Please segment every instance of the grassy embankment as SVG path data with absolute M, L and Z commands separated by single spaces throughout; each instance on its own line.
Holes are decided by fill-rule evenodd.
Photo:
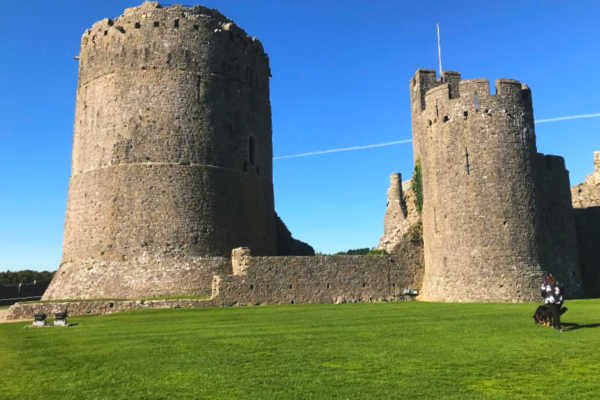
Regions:
M 0 399 L 378 399 L 391 398 L 452 399 L 597 399 L 600 395 L 600 308 L 600 300 L 567 301 L 569 310 L 563 317 L 566 329 L 562 333 L 533 324 L 534 304 L 463 304 L 411 303 L 326 305 L 298 305 L 184 310 L 152 310 L 97 317 L 71 317 L 74 327 L 25 329 L 23 323 L 0 324 Z

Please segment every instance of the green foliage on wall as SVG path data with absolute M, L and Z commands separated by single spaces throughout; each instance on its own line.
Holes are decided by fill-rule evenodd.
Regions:
M 415 206 L 420 215 L 421 214 L 423 205 L 423 193 L 422 172 L 422 168 L 420 160 L 416 160 L 411 183 L 413 192 L 415 196 Z

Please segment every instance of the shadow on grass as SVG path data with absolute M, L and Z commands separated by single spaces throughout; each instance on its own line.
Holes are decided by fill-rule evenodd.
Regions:
M 563 328 L 564 331 L 568 331 L 575 330 L 583 328 L 595 328 L 600 327 L 600 323 L 598 323 L 582 325 L 576 323 L 562 322 L 561 324 Z

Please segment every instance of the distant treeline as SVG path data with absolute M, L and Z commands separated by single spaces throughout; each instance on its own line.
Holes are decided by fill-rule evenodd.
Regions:
M 0 284 L 6 285 L 13 284 L 25 283 L 42 282 L 50 282 L 54 275 L 55 271 L 44 271 L 24 270 L 19 271 L 10 271 L 0 272 Z

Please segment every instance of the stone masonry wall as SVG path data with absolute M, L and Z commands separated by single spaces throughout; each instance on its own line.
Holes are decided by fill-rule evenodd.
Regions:
M 74 131 L 72 166 L 66 214 L 61 269 L 69 271 L 58 275 L 44 299 L 55 299 L 80 293 L 83 298 L 97 298 L 113 292 L 124 293 L 122 289 L 100 286 L 126 277 L 134 280 L 123 285 L 134 289 L 127 297 L 137 297 L 144 286 L 152 293 L 168 294 L 188 266 L 197 265 L 201 272 L 206 268 L 198 257 L 229 256 L 232 247 L 249 246 L 258 255 L 278 255 L 272 180 L 272 141 L 269 93 L 270 63 L 261 44 L 217 11 L 198 6 L 191 7 L 175 6 L 164 8 L 157 2 L 145 2 L 141 6 L 127 9 L 122 16 L 97 22 L 82 35 Z M 88 288 L 87 292 L 76 289 L 78 283 Z M 167 270 L 174 271 L 175 277 L 168 278 Z M 132 271 L 143 272 L 148 276 L 135 275 Z M 156 280 L 158 275 L 165 275 L 164 281 Z M 101 280 L 101 273 L 112 274 Z M 140 284 L 147 279 L 152 285 Z
M 171 257 L 165 259 L 161 257 L 143 256 L 125 261 L 100 261 L 96 259 L 82 260 L 62 264 L 44 295 L 44 300 L 101 299 L 137 299 L 168 296 L 188 295 L 211 296 L 211 283 L 215 274 L 231 274 L 231 263 L 229 258 L 221 257 Z
M 383 301 L 401 299 L 405 288 L 421 289 L 422 269 L 417 269 L 389 256 L 353 256 L 335 255 L 331 256 L 297 257 L 248 257 L 248 266 L 243 274 L 227 276 L 222 276 L 219 285 L 217 302 L 224 305 L 287 304 L 310 303 L 335 303 L 369 301 Z
M 578 253 L 581 267 L 586 297 L 600 297 L 600 254 L 598 250 L 600 245 L 600 150 L 594 153 L 594 172 L 586 177 L 584 182 L 571 188 L 572 200 L 574 209 L 576 224 Z
M 187 269 L 177 270 L 164 270 L 162 276 L 148 274 L 154 271 L 149 259 L 146 271 L 141 266 L 130 273 L 154 279 L 145 281 L 145 284 L 164 286 L 164 280 L 169 279 L 174 289 L 190 291 L 201 286 L 203 288 L 193 293 L 208 299 L 142 300 L 135 301 L 109 300 L 32 303 L 17 303 L 9 309 L 9 319 L 31 318 L 33 314 L 42 312 L 51 316 L 57 312 L 67 311 L 71 315 L 104 314 L 139 309 L 160 308 L 232 306 L 269 304 L 330 303 L 391 301 L 403 301 L 412 298 L 405 293 L 405 289 L 420 289 L 423 276 L 423 269 L 420 263 L 413 264 L 399 256 L 350 256 L 340 255 L 326 256 L 252 257 L 248 248 L 233 249 L 231 259 L 215 258 L 204 261 L 205 269 L 202 276 L 198 276 L 198 265 L 189 265 Z M 107 298 L 147 298 L 148 287 L 138 288 L 125 285 L 133 279 L 126 279 L 125 283 L 116 281 L 107 282 L 101 281 L 95 284 L 104 287 L 115 287 L 115 292 L 102 292 Z M 83 295 L 90 291 L 89 286 L 94 284 L 93 280 L 89 282 L 81 282 L 68 289 Z M 106 279 L 107 274 L 102 273 L 109 265 L 102 270 L 92 271 L 88 276 L 99 280 Z M 204 285 L 210 273 L 211 285 Z M 58 273 L 68 274 L 70 270 L 64 269 Z M 89 268 L 98 268 L 95 263 L 91 263 Z
M 600 151 L 596 151 L 594 154 L 594 172 L 586 177 L 584 182 L 575 186 L 571 190 L 573 207 L 580 208 L 600 206 Z
M 416 209 L 415 203 L 414 194 L 411 188 L 411 180 L 402 182 L 402 177 L 400 173 L 394 173 L 390 175 L 390 186 L 387 192 L 387 203 L 384 221 L 384 232 L 376 249 L 382 249 L 388 252 L 392 252 L 402 239 L 410 227 L 415 224 L 420 220 L 420 216 Z
M 457 301 L 516 301 L 537 300 L 543 273 L 538 255 L 535 201 L 535 176 L 534 165 L 536 150 L 531 94 L 528 88 L 516 80 L 502 79 L 496 80 L 496 93 L 491 95 L 488 79 L 460 80 L 460 73 L 445 72 L 442 81 L 436 80 L 435 71 L 418 70 L 410 85 L 413 125 L 414 158 L 422 162 L 424 201 L 422 214 L 425 252 L 425 270 L 422 298 L 426 300 Z
M 558 156 L 538 154 L 536 158 L 536 192 L 538 241 L 540 260 L 543 270 L 552 272 L 563 286 L 568 297 L 582 297 L 584 294 L 582 282 L 582 276 L 577 253 L 577 238 L 575 226 L 575 220 L 571 203 L 571 195 L 569 179 L 569 173 L 565 167 L 564 159 Z

